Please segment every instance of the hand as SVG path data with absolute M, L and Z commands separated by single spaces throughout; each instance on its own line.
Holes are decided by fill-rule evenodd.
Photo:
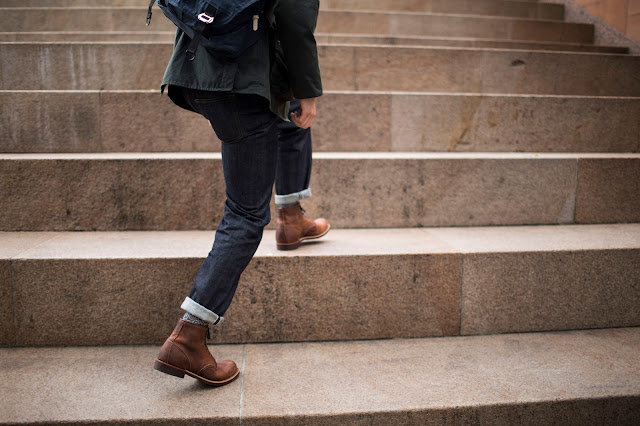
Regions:
M 301 128 L 307 129 L 311 126 L 316 115 L 316 98 L 309 98 L 305 99 L 299 99 L 300 105 L 300 110 L 290 114 L 291 119 L 295 125 Z

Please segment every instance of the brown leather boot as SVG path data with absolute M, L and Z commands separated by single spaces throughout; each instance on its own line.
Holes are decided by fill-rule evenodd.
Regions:
M 228 360 L 216 362 L 206 346 L 206 341 L 209 331 L 208 327 L 191 323 L 180 319 L 173 332 L 165 342 L 154 364 L 154 368 L 164 373 L 183 378 L 185 373 L 205 384 L 212 386 L 221 386 L 231 382 L 238 376 L 239 372 L 235 362 Z
M 278 208 L 276 235 L 277 250 L 292 250 L 299 247 L 302 241 L 319 238 L 325 235 L 330 230 L 330 226 L 326 219 L 322 218 L 311 221 L 304 216 L 304 211 L 298 202 L 288 208 Z

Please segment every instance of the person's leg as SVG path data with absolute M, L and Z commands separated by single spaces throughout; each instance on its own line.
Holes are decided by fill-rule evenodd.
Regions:
M 293 122 L 281 120 L 278 124 L 279 135 L 278 140 L 278 162 L 276 180 L 276 190 L 275 201 L 276 205 L 286 207 L 311 196 L 311 190 L 309 186 L 312 166 L 312 149 L 311 128 L 303 129 L 296 126 Z M 291 113 L 300 108 L 299 102 L 295 98 L 291 103 Z
M 194 109 L 210 121 L 213 128 L 222 143 L 222 159 L 226 190 L 225 212 L 216 233 L 212 249 L 200 267 L 189 295 L 181 306 L 187 312 L 186 321 L 181 320 L 172 336 L 185 327 L 201 327 L 201 331 L 209 328 L 198 324 L 190 315 L 213 325 L 220 322 L 231 302 L 241 274 L 253 256 L 261 240 L 263 228 L 271 221 L 269 205 L 276 171 L 277 153 L 277 117 L 269 111 L 268 101 L 260 96 L 200 91 L 184 89 L 185 98 Z M 212 385 L 227 383 L 235 377 L 221 383 L 220 374 L 207 382 L 194 371 L 181 368 L 168 360 L 159 357 L 157 369 L 170 374 L 184 372 Z M 193 334 L 197 340 L 206 341 L 199 331 Z M 199 342 L 199 357 L 206 358 L 202 346 Z M 238 375 L 235 363 L 228 373 Z M 164 346 L 174 347 L 175 338 Z M 216 369 L 208 368 L 207 372 L 213 373 Z
M 209 119 L 222 144 L 222 157 L 226 191 L 225 212 L 216 232 L 215 239 L 212 249 L 199 270 L 192 289 L 183 306 L 188 312 L 212 323 L 218 322 L 231 303 L 240 275 L 253 256 L 261 240 L 263 229 L 270 221 L 270 202 L 276 167 L 277 117 L 270 112 L 267 100 L 255 95 L 237 95 L 195 91 L 189 90 L 190 101 L 205 118 Z
M 278 144 L 278 164 L 276 178 L 276 189 L 275 202 L 278 207 L 278 215 L 276 231 L 276 238 L 277 248 L 281 250 L 297 249 L 302 241 L 323 237 L 329 231 L 330 227 L 327 221 L 323 218 L 312 220 L 305 218 L 299 201 L 312 196 L 309 185 L 312 165 L 312 148 L 311 129 L 304 129 L 297 127 L 293 122 L 279 121 L 278 126 L 279 133 Z M 291 103 L 291 112 L 295 111 L 300 108 L 299 100 L 295 99 Z

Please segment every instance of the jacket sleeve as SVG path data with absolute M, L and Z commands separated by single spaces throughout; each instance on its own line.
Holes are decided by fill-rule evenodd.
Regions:
M 314 35 L 318 14 L 319 0 L 279 0 L 274 10 L 278 31 L 278 35 L 284 55 L 284 59 L 288 72 L 289 83 L 295 97 L 299 99 L 318 97 L 322 95 L 322 85 L 318 61 L 317 47 Z

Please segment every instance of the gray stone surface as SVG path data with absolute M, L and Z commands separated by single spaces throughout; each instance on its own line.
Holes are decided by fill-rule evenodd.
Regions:
M 321 32 L 393 35 L 408 35 L 459 36 L 482 38 L 502 38 L 516 40 L 537 40 L 593 43 L 593 30 L 592 25 L 505 17 L 452 15 L 437 13 L 431 14 L 320 10 L 317 29 Z M 67 9 L 25 8 L 5 9 L 0 17 L 0 27 L 6 32 L 57 31 L 144 31 L 145 8 L 79 8 Z M 151 25 L 147 29 L 153 31 L 173 30 L 175 26 L 159 12 L 154 15 Z
M 316 154 L 311 181 L 323 184 L 305 206 L 312 216 L 328 217 L 340 227 L 367 228 L 375 226 L 390 227 L 455 226 L 561 223 L 570 223 L 573 219 L 564 211 L 571 208 L 575 185 L 576 163 L 568 157 L 559 156 L 543 160 L 535 155 L 518 157 L 513 155 L 420 154 L 327 154 Z M 343 198 L 337 200 L 332 194 L 343 194 Z
M 592 250 L 560 253 L 556 252 L 469 254 L 464 258 L 464 275 L 462 289 L 461 334 L 476 334 L 595 328 L 618 326 L 640 326 L 640 290 L 637 285 L 640 274 L 640 253 L 636 250 L 617 250 L 613 251 Z
M 14 299 L 16 315 L 16 345 L 21 346 L 56 346 L 161 343 L 183 313 L 179 307 L 188 291 L 202 259 L 137 259 L 113 261 L 98 258 L 94 259 L 68 259 L 16 260 L 12 262 L 14 281 Z
M 112 7 L 129 6 L 135 6 L 139 7 L 148 6 L 148 2 L 145 0 L 46 0 L 47 7 L 98 7 L 102 6 L 103 7 L 107 4 Z M 43 5 L 43 0 L 0 0 L 0 7 L 36 7 L 41 8 Z
M 531 96 L 471 95 L 443 94 L 405 95 L 392 95 L 391 137 L 393 151 L 464 151 L 487 152 L 491 151 L 520 152 L 637 152 L 640 127 L 640 104 L 637 99 Z
M 27 254 L 33 249 L 59 236 L 59 233 L 49 232 L 0 232 L 0 259 L 3 260 L 10 260 L 21 255 Z
M 497 71 L 483 76 L 482 91 L 492 93 L 530 93 L 592 95 L 605 96 L 633 96 L 640 87 L 640 82 L 634 76 L 640 72 L 640 56 L 606 55 L 570 53 L 561 54 L 561 59 L 552 52 L 509 52 L 485 51 L 483 66 L 485 71 L 493 68 Z M 619 77 L 613 77 L 612 72 L 620 72 Z M 623 57 L 628 59 L 620 61 Z
M 499 17 L 429 14 L 400 13 L 352 12 L 346 11 L 320 12 L 317 28 L 319 32 L 364 34 L 423 36 L 449 36 L 483 38 L 498 38 L 516 40 L 560 41 L 568 42 L 589 43 L 593 42 L 593 30 L 590 25 L 582 24 L 570 24 L 562 22 L 544 21 Z
M 458 92 L 480 92 L 482 85 L 482 63 L 484 52 L 475 50 L 451 49 L 446 50 L 421 48 L 346 46 L 320 46 L 319 51 L 323 80 L 326 80 L 331 89 L 338 90 L 375 91 L 435 91 Z
M 111 158 L 97 156 L 74 160 L 28 161 L 1 162 L 2 185 L 9 189 L 0 193 L 1 203 L 7 206 L 0 215 L 3 226 L 16 226 L 23 230 L 109 230 L 144 229 L 208 229 L 217 226 L 224 201 L 224 186 L 219 154 L 211 155 L 201 154 L 200 159 L 172 154 L 171 158 L 150 155 L 132 156 L 114 154 Z
M 292 253 L 283 253 L 275 251 L 274 232 L 268 232 L 256 257 L 245 272 L 226 321 L 214 334 L 214 340 L 223 342 L 323 340 L 457 335 L 461 258 L 446 245 L 420 232 L 373 230 L 369 233 L 349 231 L 333 231 L 323 240 Z M 21 346 L 159 343 L 165 338 L 164 333 L 179 316 L 179 305 L 187 294 L 195 274 L 213 239 L 212 232 L 186 233 L 102 233 L 64 234 L 13 262 L 17 322 L 17 344 Z M 332 320 L 326 324 L 317 320 L 330 314 Z M 127 326 L 132 322 L 136 323 L 135 329 Z
M 101 103 L 102 133 L 102 150 L 106 152 L 155 151 L 220 151 L 220 143 L 207 120 L 201 116 L 177 107 L 166 95 L 160 96 L 157 90 L 151 93 L 127 92 L 104 92 L 100 94 Z
M 0 260 L 0 346 L 13 346 L 15 342 L 14 315 L 14 311 L 12 295 L 12 290 L 11 269 L 10 262 L 6 260 Z
M 210 388 L 202 386 L 189 377 L 182 380 L 160 373 L 152 368 L 154 359 L 158 355 L 159 347 L 146 347 L 19 349 L 0 349 L 0 392 L 3 403 L 0 407 L 0 421 L 4 424 L 22 423 L 61 424 L 85 424 L 104 421 L 113 424 L 129 424 L 216 425 L 225 426 L 237 420 L 240 410 L 242 384 L 241 379 L 222 388 Z M 242 366 L 243 348 L 239 346 L 217 346 L 209 348 L 218 359 L 232 359 Z M 167 336 L 172 330 L 165 330 Z
M 584 225 L 484 227 L 428 228 L 423 230 L 432 237 L 463 253 L 516 253 L 559 252 L 568 253 L 580 251 L 625 250 L 638 248 L 640 244 L 640 224 L 608 224 L 606 225 Z
M 168 30 L 164 31 L 122 31 L 118 32 L 104 31 L 75 31 L 53 32 L 0 32 L 0 42 L 4 43 L 9 42 L 115 42 L 172 42 L 175 37 L 175 31 Z
M 423 154 L 419 153 L 343 154 L 320 153 L 315 156 L 311 182 L 317 182 L 313 197 L 304 204 L 311 216 L 327 216 L 337 228 L 363 228 L 384 227 L 540 224 L 571 223 L 573 218 L 577 156 L 569 154 Z M 0 199 L 7 207 L 0 212 L 3 230 L 145 230 L 210 229 L 218 225 L 223 210 L 224 194 L 220 154 L 5 154 L 0 157 L 1 181 L 9 190 L 0 194 Z M 617 162 L 615 156 L 600 161 Z M 333 194 L 343 194 L 339 200 Z
M 622 160 L 615 165 L 602 163 L 591 159 L 582 159 L 579 163 L 578 186 L 578 197 L 576 203 L 576 222 L 585 223 L 606 222 L 610 223 L 623 222 L 640 222 L 640 163 L 630 159 Z
M 385 0 L 379 0 L 374 3 L 368 0 L 323 0 L 320 5 L 321 9 L 378 10 L 403 11 L 416 12 L 484 14 L 546 19 L 562 19 L 564 6 L 532 1 L 474 0 L 413 0 L 409 1 Z M 148 2 L 143 0 L 85 0 L 46 0 L 46 7 L 94 7 L 107 5 L 111 7 L 129 6 L 144 7 L 148 6 Z M 1 0 L 0 7 L 43 7 L 42 0 Z
M 355 342 L 215 346 L 210 348 L 216 357 L 234 359 L 242 369 L 242 376 L 232 384 L 221 388 L 205 388 L 189 378 L 182 380 L 159 373 L 150 367 L 159 347 L 0 349 L 0 396 L 5 403 L 0 406 L 0 421 L 8 423 L 41 423 L 102 422 L 137 424 L 287 424 L 426 425 L 457 424 L 461 421 L 511 425 L 525 418 L 536 424 L 582 425 L 587 423 L 635 425 L 639 416 L 640 382 L 637 365 L 640 361 L 640 331 L 636 328 L 593 331 Z
M 635 56 L 542 52 L 424 48 L 345 46 L 320 46 L 319 51 L 323 76 L 327 83 L 327 89 L 340 90 L 413 91 L 530 94 L 556 94 L 630 96 L 640 92 L 640 82 L 633 77 L 640 71 L 640 57 Z
M 163 30 L 175 30 L 173 23 L 164 16 L 156 5 L 154 16 L 150 27 L 145 27 L 146 7 L 107 7 L 103 4 L 96 7 L 69 7 L 49 8 L 45 7 L 31 8 L 10 8 L 3 10 L 0 16 L 0 27 L 6 32 L 57 31 L 142 31 L 146 29 L 154 31 Z M 34 20 L 40 24 L 34 24 Z
M 316 182 L 314 196 L 304 204 L 310 215 L 328 217 L 336 227 L 360 228 L 383 227 L 505 225 L 529 224 L 637 222 L 637 184 L 639 154 L 483 154 L 461 153 L 452 154 L 402 153 L 317 153 L 311 182 Z M 0 213 L 4 230 L 136 230 L 210 229 L 218 225 L 224 200 L 224 188 L 219 154 L 3 154 L 0 163 L 2 181 L 8 190 L 0 194 L 6 207 Z M 330 194 L 342 193 L 346 199 L 337 199 Z
M 393 0 L 372 2 L 360 0 L 330 0 L 322 2 L 322 7 L 329 8 L 357 10 L 357 9 L 372 10 L 385 10 L 461 14 L 505 16 L 515 16 L 528 18 L 551 19 L 562 19 L 564 7 L 557 5 L 551 5 L 547 3 L 539 3 L 535 1 L 521 1 L 515 2 L 511 1 L 479 0 L 435 0 L 401 1 Z
M 1 68 L 0 89 L 5 90 L 23 89 L 28 90 L 89 90 L 159 89 L 164 69 L 172 53 L 172 43 L 146 44 L 117 43 L 113 44 L 88 43 L 58 44 L 36 43 L 32 44 L 0 44 L 0 56 L 4 64 L 11 64 Z
M 638 416 L 637 400 L 621 400 L 611 408 L 580 411 L 582 404 L 564 405 L 567 400 L 582 400 L 590 396 L 597 400 L 604 396 L 624 395 L 626 389 L 635 394 L 639 385 L 637 374 L 637 329 L 618 330 L 561 334 L 515 335 L 468 338 L 427 339 L 410 341 L 358 342 L 321 344 L 247 346 L 243 395 L 243 424 L 277 424 L 283 416 L 292 424 L 325 424 L 329 423 L 378 424 L 456 424 L 461 421 L 507 425 L 522 421 L 521 414 L 536 424 L 583 424 L 589 422 L 631 424 Z M 612 344 L 624 342 L 619 351 L 611 351 Z M 611 357 L 624 359 L 621 364 L 611 361 Z M 285 364 L 286 374 L 281 373 Z
M 231 308 L 226 316 L 228 321 L 220 330 L 220 334 L 237 342 L 256 341 L 343 340 L 359 339 L 456 335 L 458 331 L 459 319 L 458 315 L 461 260 L 460 255 L 422 255 L 309 257 L 280 259 L 276 258 L 256 259 L 243 274 L 243 281 L 234 300 L 235 308 Z
M 325 90 L 454 92 L 530 94 L 640 96 L 640 81 L 634 78 L 640 70 L 640 56 L 588 54 L 584 53 L 536 52 L 417 47 L 371 46 L 326 46 L 319 46 L 320 65 Z M 7 65 L 1 69 L 0 90 L 156 90 L 172 50 L 170 43 L 64 43 L 38 44 L 0 43 L 0 56 Z
M 640 321 L 637 285 L 640 224 L 513 227 L 333 230 L 325 237 L 291 252 L 276 251 L 274 231 L 267 231 L 253 261 L 243 275 L 236 296 L 223 324 L 214 328 L 213 341 L 229 343 L 437 336 L 459 334 L 459 310 L 463 315 L 463 333 L 481 333 L 637 325 Z M 180 315 L 179 306 L 189 290 L 198 267 L 209 250 L 214 236 L 212 231 L 186 231 L 177 232 L 136 232 L 62 233 L 12 258 L 18 346 L 99 345 L 161 343 Z M 16 234 L 0 233 L 0 245 L 8 244 Z
M 104 152 L 151 151 L 219 151 L 219 142 L 207 121 L 198 115 L 176 107 L 167 96 L 160 96 L 158 91 L 138 91 L 134 92 L 112 91 L 42 91 L 38 92 L 22 91 L 0 91 L 0 129 L 2 152 Z
M 567 51 L 609 53 L 625 54 L 629 52 L 626 46 L 618 46 L 596 45 L 580 43 L 547 42 L 488 39 L 428 36 L 381 36 L 357 34 L 336 34 L 316 32 L 315 37 L 318 44 L 379 44 L 478 48 Z M 34 32 L 0 32 L 0 42 L 165 42 L 173 42 L 175 35 L 175 31 L 121 31 L 117 32 L 97 31 Z
M 315 36 L 318 43 L 323 44 L 379 44 L 402 45 L 431 46 L 474 48 L 512 49 L 523 50 L 544 50 L 612 53 L 628 53 L 628 48 L 621 46 L 605 46 L 580 43 L 545 42 L 521 40 L 489 39 L 483 39 L 460 37 L 416 36 L 381 36 L 358 34 L 337 34 L 316 32 Z M 32 35 L 14 35 L 13 38 L 24 38 L 27 42 L 31 37 L 36 39 L 44 36 L 36 34 Z M 74 36 L 81 40 L 82 35 Z M 65 40 L 64 36 L 60 35 L 61 40 Z M 110 37 L 106 32 L 104 37 Z
M 26 253 L 30 250 L 56 237 L 58 234 L 50 233 L 6 233 L 0 232 L 0 347 L 5 346 L 11 346 L 15 345 L 15 336 L 13 280 L 12 274 L 11 259 Z
M 593 43 L 593 30 L 590 25 L 570 24 L 563 22 L 544 21 L 517 19 L 491 18 L 478 19 L 474 17 L 457 16 L 445 20 L 425 18 L 421 19 L 413 18 L 408 15 L 397 15 L 391 17 L 391 35 L 453 35 L 478 38 L 501 38 L 515 40 L 560 41 L 566 42 Z M 437 30 L 424 31 L 424 27 L 437 27 Z
M 636 98 L 509 95 L 477 95 L 471 94 L 334 92 L 326 91 L 318 102 L 318 114 L 313 127 L 313 143 L 315 152 L 370 151 L 553 152 L 638 152 L 640 104 Z M 0 150 L 6 152 L 104 152 L 219 151 L 220 144 L 207 121 L 198 115 L 175 107 L 166 96 L 160 97 L 156 91 L 128 91 L 22 92 L 0 92 L 0 101 L 9 110 L 2 117 Z M 76 105 L 82 105 L 82 114 L 95 118 L 87 122 L 75 115 Z M 19 105 L 15 112 L 10 105 Z M 40 114 L 43 109 L 52 113 Z
M 637 183 L 639 154 L 559 154 L 317 153 L 311 180 L 315 183 L 314 197 L 304 203 L 310 215 L 328 217 L 336 227 L 345 228 L 543 224 L 570 223 L 637 222 Z M 224 188 L 219 153 L 176 154 L 2 154 L 0 164 L 2 183 L 8 190 L 0 194 L 5 207 L 0 213 L 3 230 L 137 230 L 210 229 L 218 225 L 224 200 Z M 344 199 L 336 199 L 332 194 L 344 194 Z M 579 210 L 576 217 L 576 196 Z
M 331 151 L 389 151 L 391 147 L 391 128 L 392 116 L 391 109 L 393 94 L 375 94 L 351 92 L 347 93 L 329 93 L 325 92 L 322 97 L 318 99 L 318 113 L 312 128 L 313 152 Z
M 4 152 L 55 152 L 62 141 L 67 151 L 100 151 L 102 119 L 100 115 L 100 98 L 97 92 L 72 93 L 64 92 L 6 92 L 0 92 L 0 141 Z

